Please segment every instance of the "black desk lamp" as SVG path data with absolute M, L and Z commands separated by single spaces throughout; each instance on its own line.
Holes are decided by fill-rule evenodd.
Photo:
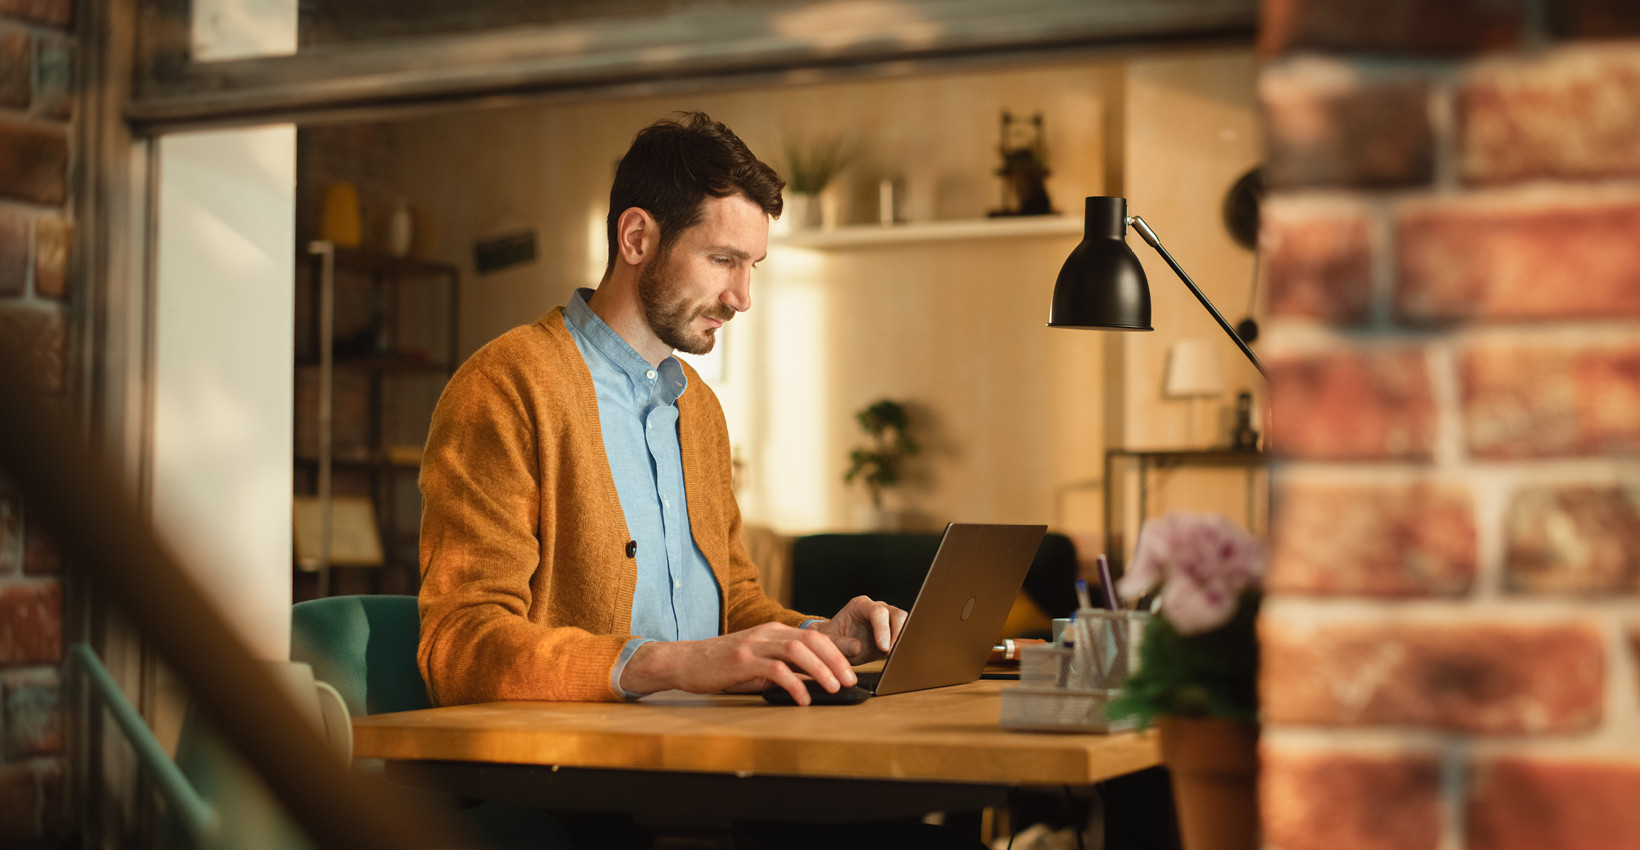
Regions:
M 1110 196 L 1086 197 L 1084 237 L 1063 265 L 1056 282 L 1048 325 L 1052 327 L 1152 331 L 1148 282 L 1140 261 L 1125 242 L 1126 229 L 1129 224 L 1159 253 L 1251 363 L 1267 378 L 1262 362 L 1160 243 L 1155 233 L 1141 217 L 1126 215 L 1126 198 Z

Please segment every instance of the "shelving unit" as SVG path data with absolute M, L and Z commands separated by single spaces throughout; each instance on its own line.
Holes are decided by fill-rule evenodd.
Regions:
M 414 485 L 433 405 L 456 366 L 459 271 L 453 266 L 315 242 L 299 260 L 296 335 L 297 398 L 296 402 L 295 495 L 317 500 L 318 529 L 307 529 L 309 541 L 319 541 L 299 552 L 295 566 L 298 598 L 333 592 L 332 568 L 344 564 L 336 543 L 372 529 L 336 529 L 336 502 L 348 497 L 368 498 L 382 557 L 371 584 L 376 591 L 414 592 L 418 579 L 416 534 L 419 523 L 419 493 Z M 306 593 L 302 585 L 304 575 L 315 575 L 317 588 Z
M 1104 464 L 1104 526 L 1108 533 L 1107 545 L 1112 565 L 1119 575 L 1125 563 L 1125 554 L 1137 541 L 1137 533 L 1148 517 L 1150 472 L 1183 468 L 1238 468 L 1246 471 L 1246 526 L 1250 531 L 1259 528 L 1255 496 L 1259 479 L 1267 468 L 1268 456 L 1260 450 L 1212 449 L 1139 449 L 1115 448 L 1106 450 Z M 1118 467 L 1129 463 L 1136 467 L 1138 488 L 1137 519 L 1132 537 L 1128 536 L 1126 523 L 1117 520 L 1116 495 L 1125 479 L 1125 470 Z
M 1081 233 L 1083 224 L 1082 218 L 1062 215 L 1046 215 L 953 220 L 891 225 L 866 224 L 770 235 L 771 245 L 801 248 L 822 249 L 954 240 L 1072 235 Z

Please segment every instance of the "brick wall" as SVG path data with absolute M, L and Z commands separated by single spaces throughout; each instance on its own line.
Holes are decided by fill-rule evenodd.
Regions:
M 73 298 L 69 260 L 73 228 L 71 209 L 74 37 L 73 0 L 0 0 L 0 336 L 20 344 L 30 372 L 67 405 L 68 310 Z M 64 834 L 63 719 L 59 705 L 60 669 L 63 658 L 61 558 L 17 491 L 0 478 L 0 847 L 52 842 Z
M 1267 262 L 1273 444 L 1284 458 L 1278 467 L 1269 601 L 1261 625 L 1264 733 L 1261 805 L 1267 846 L 1284 850 L 1488 850 L 1640 847 L 1640 403 L 1640 4 L 1624 0 L 1264 0 L 1260 89 L 1271 191 L 1261 236 Z

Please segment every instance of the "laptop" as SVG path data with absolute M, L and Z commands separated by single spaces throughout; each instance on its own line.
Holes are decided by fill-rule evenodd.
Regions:
M 966 683 L 978 680 L 1046 532 L 1046 525 L 1017 525 L 952 523 L 947 526 L 931 566 L 896 643 L 886 659 L 879 675 L 861 672 L 859 686 L 878 696 Z

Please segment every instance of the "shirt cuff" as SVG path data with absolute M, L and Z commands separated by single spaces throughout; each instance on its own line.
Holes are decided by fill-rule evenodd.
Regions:
M 807 629 L 815 625 L 827 622 L 827 618 L 813 618 L 806 620 L 800 625 L 799 629 Z
M 620 682 L 624 670 L 631 658 L 639 647 L 644 644 L 652 641 L 652 639 L 639 637 L 629 640 L 623 648 L 611 672 L 610 682 L 614 691 L 624 699 L 633 700 L 639 699 L 649 695 L 641 693 L 634 693 L 627 691 L 621 687 Z

